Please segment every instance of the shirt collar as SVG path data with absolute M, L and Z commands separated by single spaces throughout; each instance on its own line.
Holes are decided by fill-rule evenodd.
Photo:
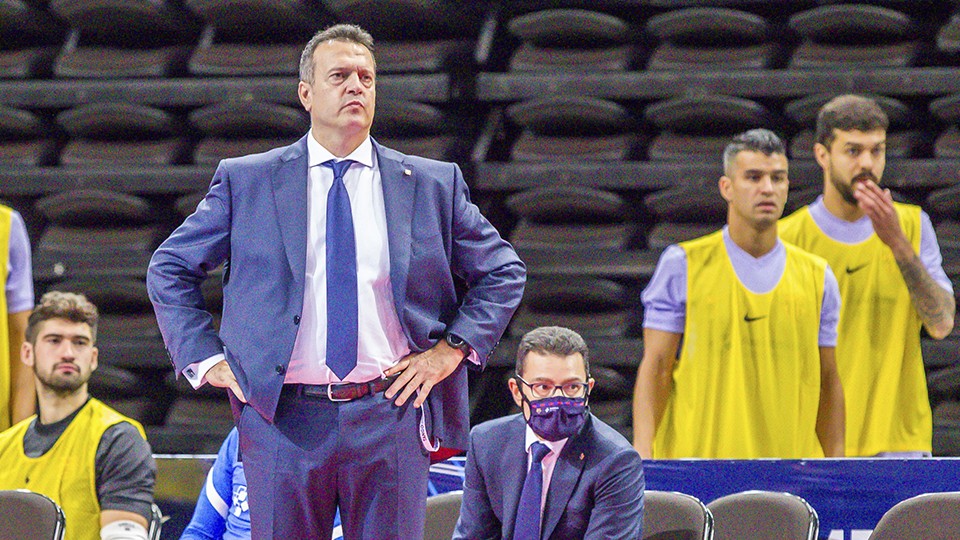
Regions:
M 525 425 L 525 444 L 524 449 L 529 453 L 530 446 L 535 442 L 539 442 L 549 447 L 553 455 L 555 456 L 559 455 L 569 438 L 561 439 L 557 441 L 551 441 L 540 439 L 533 431 L 529 425 Z
M 340 160 L 318 142 L 310 132 L 307 137 L 308 163 L 310 167 L 321 164 L 330 160 Z M 342 159 L 350 159 L 367 167 L 374 167 L 373 147 L 371 138 L 368 136 L 364 140 L 357 148 Z

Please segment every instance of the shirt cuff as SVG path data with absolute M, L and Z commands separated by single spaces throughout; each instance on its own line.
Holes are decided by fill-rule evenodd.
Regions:
M 205 375 L 212 367 L 225 359 L 225 355 L 221 353 L 210 357 L 202 361 L 190 364 L 182 371 L 183 376 L 185 377 L 194 389 L 198 389 L 207 382 Z

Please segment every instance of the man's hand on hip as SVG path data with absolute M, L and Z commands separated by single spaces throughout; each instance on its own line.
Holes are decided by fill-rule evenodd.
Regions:
M 236 378 L 226 360 L 222 360 L 207 371 L 205 378 L 208 383 L 216 387 L 225 388 L 229 388 L 241 402 L 246 403 L 245 397 L 239 386 Z
M 418 391 L 417 397 L 413 404 L 414 408 L 419 408 L 426 399 L 433 387 L 455 371 L 463 359 L 463 352 L 448 345 L 444 340 L 440 340 L 435 346 L 421 353 L 412 353 L 384 372 L 387 377 L 399 374 L 397 378 L 384 394 L 387 399 L 392 399 L 398 394 L 395 404 L 400 407 L 408 400 L 413 393 Z

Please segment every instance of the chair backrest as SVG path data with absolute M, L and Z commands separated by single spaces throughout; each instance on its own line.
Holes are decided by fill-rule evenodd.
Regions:
M 426 521 L 424 533 L 424 540 L 449 540 L 453 535 L 459 516 L 463 491 L 456 490 L 428 497 L 426 503 Z
M 796 495 L 784 492 L 754 491 L 744 491 L 719 498 L 706 505 L 714 516 L 714 539 L 719 540 L 766 540 L 772 538 L 784 540 L 816 540 L 819 528 L 819 520 L 816 511 L 802 498 Z
M 158 505 L 154 503 L 151 507 L 151 518 L 148 530 L 148 536 L 149 540 L 160 540 L 161 536 L 161 531 L 163 523 L 170 519 L 170 516 L 164 516 Z
M 710 511 L 699 499 L 685 493 L 648 490 L 644 494 L 644 515 L 643 540 L 710 540 L 713 536 L 713 517 Z
M 889 540 L 907 538 L 922 538 L 926 540 L 946 540 L 960 538 L 960 492 L 947 492 L 921 494 L 898 503 L 884 514 L 871 535 L 869 540 Z
M 63 511 L 55 501 L 44 495 L 26 490 L 0 490 L 0 540 L 20 540 L 27 538 L 42 540 L 61 540 L 64 534 L 65 518 Z

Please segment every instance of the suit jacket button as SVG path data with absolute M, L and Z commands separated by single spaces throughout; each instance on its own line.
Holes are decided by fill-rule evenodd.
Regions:
M 293 319 L 295 325 L 299 325 L 301 319 L 299 315 L 295 315 Z
M 275 370 L 278 374 L 282 374 L 281 375 L 285 373 L 285 367 L 282 365 L 276 365 Z

